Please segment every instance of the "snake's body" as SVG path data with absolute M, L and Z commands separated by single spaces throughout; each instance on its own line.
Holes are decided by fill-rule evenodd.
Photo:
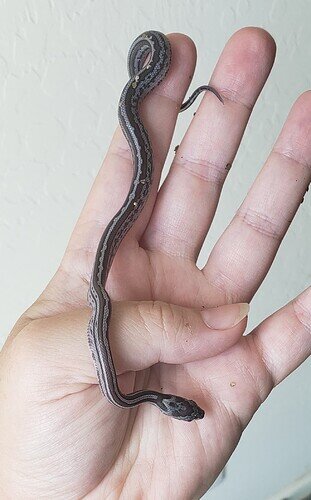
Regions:
M 131 408 L 145 402 L 153 403 L 165 414 L 181 420 L 190 421 L 203 418 L 204 412 L 194 401 L 185 399 L 178 396 L 147 390 L 138 391 L 130 394 L 124 394 L 120 391 L 108 339 L 109 323 L 111 311 L 111 302 L 105 286 L 110 268 L 116 252 L 122 240 L 139 215 L 145 204 L 152 184 L 153 164 L 151 145 L 147 132 L 139 116 L 139 103 L 149 92 L 163 80 L 169 68 L 171 59 L 171 51 L 169 42 L 165 35 L 156 31 L 149 31 L 136 38 L 129 51 L 128 64 L 129 80 L 122 92 L 119 103 L 119 121 L 124 134 L 131 148 L 134 164 L 134 172 L 129 192 L 121 208 L 107 226 L 100 240 L 95 259 L 88 296 L 89 302 L 92 307 L 92 314 L 88 328 L 88 340 L 101 390 L 110 402 L 122 408 Z M 211 87 L 203 86 L 196 90 L 192 95 L 181 107 L 181 111 L 189 107 L 201 91 L 209 90 L 215 93 L 221 101 L 220 95 Z

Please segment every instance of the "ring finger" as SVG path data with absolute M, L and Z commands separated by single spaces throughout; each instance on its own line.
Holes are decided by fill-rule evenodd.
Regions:
M 223 292 L 228 302 L 232 302 L 244 300 L 248 302 L 253 296 L 269 269 L 281 242 L 301 202 L 311 180 L 311 146 L 310 142 L 311 122 L 310 118 L 311 106 L 311 92 L 309 91 L 301 95 L 294 104 L 282 130 L 265 164 L 241 206 L 232 221 L 215 246 L 203 271 L 209 283 Z

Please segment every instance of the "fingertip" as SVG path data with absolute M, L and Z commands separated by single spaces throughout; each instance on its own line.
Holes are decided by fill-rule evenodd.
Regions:
M 310 121 L 310 117 L 311 97 L 311 90 L 309 89 L 300 94 L 295 101 L 293 105 L 292 109 L 295 109 L 295 111 L 299 110 L 300 113 L 305 114 L 306 114 Z
M 177 54 L 182 54 L 184 58 L 191 62 L 196 62 L 197 53 L 195 44 L 191 37 L 187 35 L 182 33 L 177 32 L 175 33 L 171 33 L 167 35 L 172 47 L 172 51 L 176 52 L 175 56 L 176 58 Z
M 237 31 L 230 37 L 221 54 L 211 79 L 211 84 L 220 90 L 220 93 L 231 100 L 241 102 L 251 109 L 253 106 L 271 70 L 275 58 L 276 46 L 273 38 L 265 29 L 254 27 L 246 27 Z
M 238 303 L 236 304 L 231 304 L 202 310 L 201 315 L 205 324 L 210 328 L 217 330 L 225 330 L 233 328 L 245 318 L 246 318 L 249 312 L 249 303 Z
M 178 103 L 181 102 L 192 80 L 196 63 L 196 47 L 192 39 L 187 35 L 180 33 L 172 33 L 167 35 L 171 45 L 172 55 L 170 68 L 166 78 L 164 80 L 159 86 L 156 92 L 157 93 L 174 100 Z
M 247 45 L 247 47 L 253 52 L 257 52 L 259 56 L 263 50 L 271 54 L 271 56 L 275 56 L 276 50 L 276 43 L 272 35 L 268 31 L 263 28 L 255 26 L 247 26 L 238 30 L 230 37 L 229 41 L 234 41 L 239 44 Z
M 304 92 L 296 99 L 289 112 L 287 118 L 277 139 L 273 148 L 273 152 L 281 153 L 284 156 L 286 156 L 291 159 L 304 166 L 306 175 L 310 178 L 310 169 L 309 167 L 311 159 L 311 144 L 309 139 L 311 131 L 311 89 Z

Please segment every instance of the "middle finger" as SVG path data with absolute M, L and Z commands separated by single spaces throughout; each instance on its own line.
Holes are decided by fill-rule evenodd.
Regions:
M 235 156 L 253 106 L 269 74 L 274 60 L 275 46 L 273 39 L 265 30 L 254 28 L 244 28 L 235 33 L 225 46 L 214 72 L 210 84 L 219 91 L 224 100 L 224 105 L 211 93 L 207 92 L 176 154 L 169 173 L 159 192 L 152 216 L 143 238 L 143 245 L 145 249 L 159 251 L 185 258 L 196 260 L 213 218 L 226 175 Z

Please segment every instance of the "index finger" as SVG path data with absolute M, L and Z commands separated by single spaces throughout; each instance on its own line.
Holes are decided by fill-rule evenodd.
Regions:
M 79 262 L 79 275 L 88 276 L 91 270 L 98 242 L 106 226 L 124 202 L 130 186 L 133 173 L 133 162 L 130 149 L 119 126 L 116 131 L 102 166 L 95 180 L 92 188 L 69 242 L 62 264 L 69 271 Z M 172 34 L 168 36 L 171 44 L 172 54 L 171 65 L 167 76 L 162 83 L 147 96 L 141 107 L 142 119 L 148 131 L 152 145 L 154 170 L 152 189 L 146 206 L 135 225 L 131 233 L 138 237 L 142 234 L 149 219 L 157 192 L 161 172 L 171 140 L 175 124 L 181 103 L 192 78 L 196 60 L 196 52 L 194 44 L 189 37 L 181 34 Z

